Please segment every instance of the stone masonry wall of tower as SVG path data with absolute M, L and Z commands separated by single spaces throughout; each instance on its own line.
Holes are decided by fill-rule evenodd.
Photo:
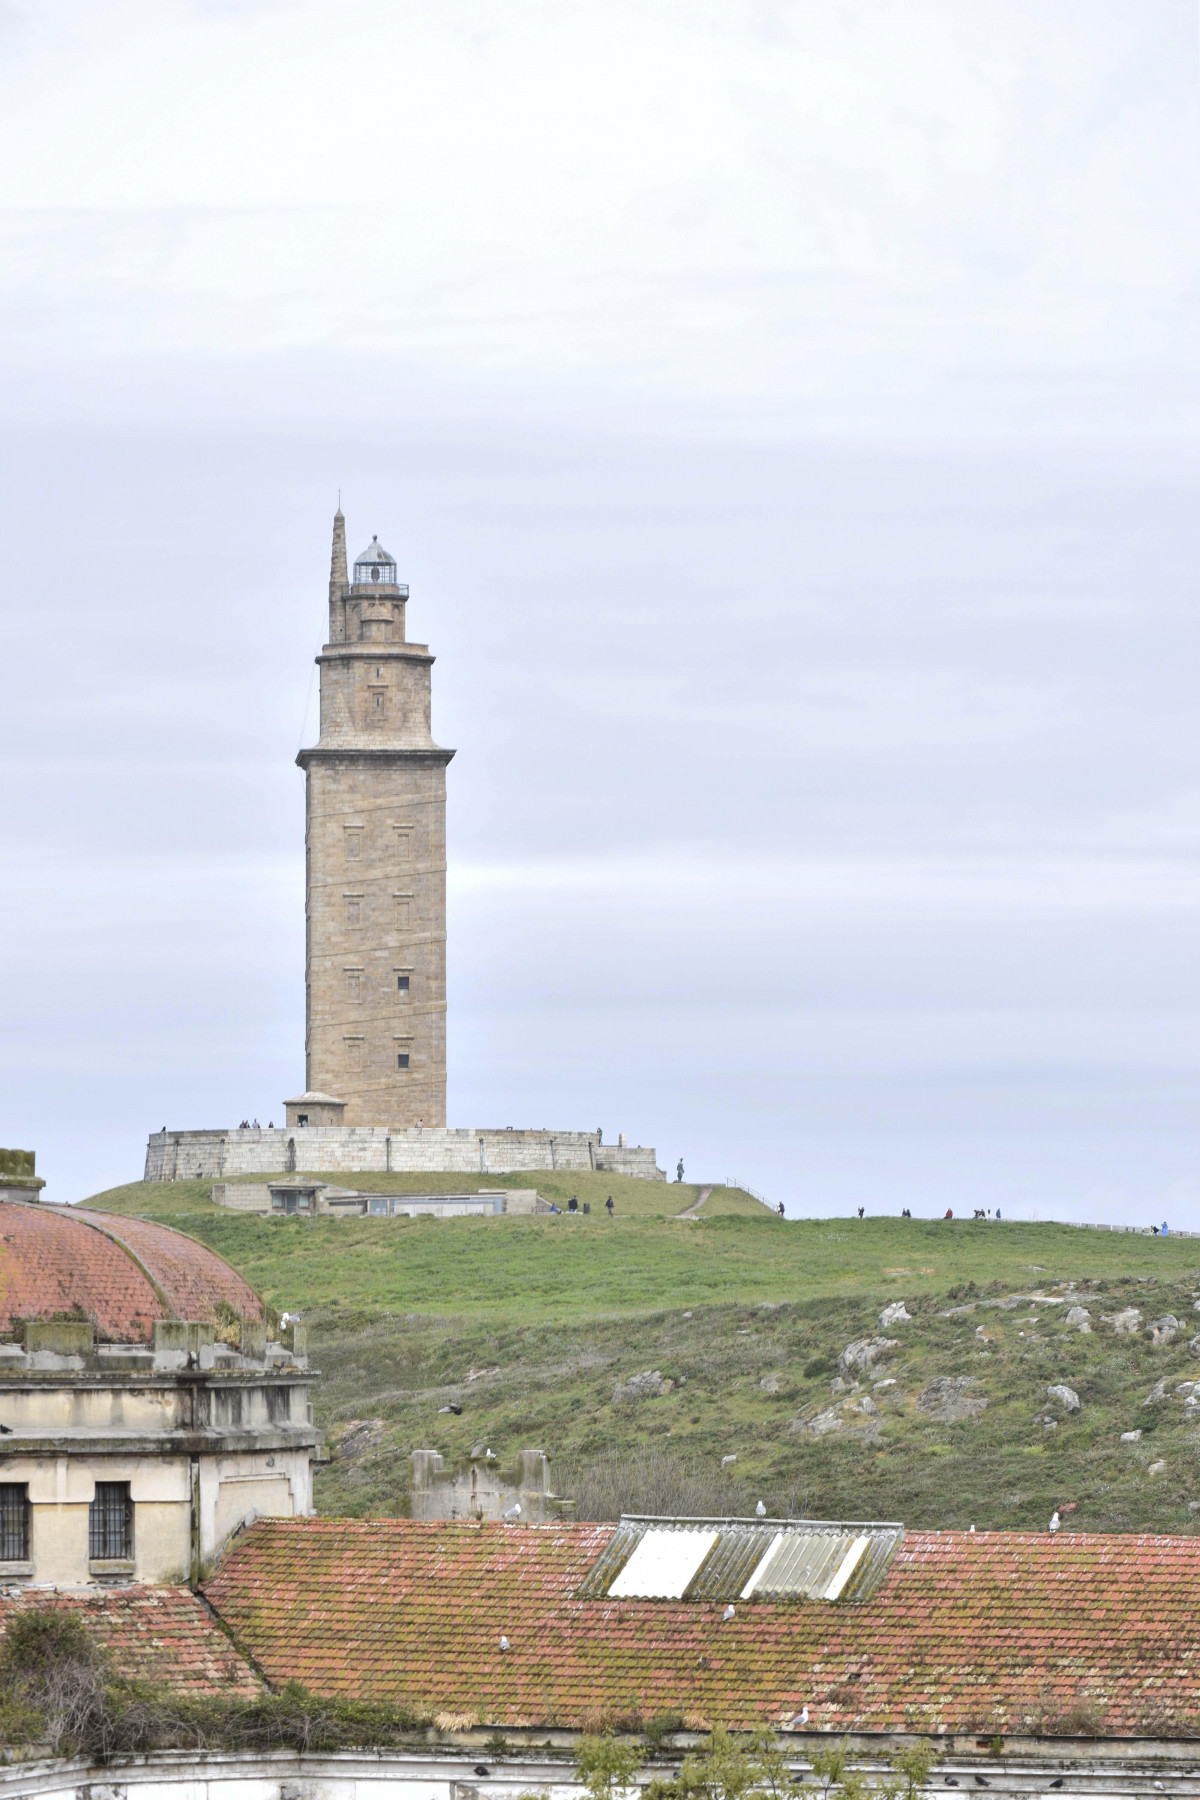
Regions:
M 431 668 L 428 647 L 405 640 L 406 588 L 397 583 L 395 564 L 376 539 L 348 570 L 342 512 L 335 516 L 330 586 L 329 638 L 320 655 L 320 736 L 296 758 L 306 775 L 307 930 L 306 1087 L 346 1101 L 346 1125 L 443 1126 L 446 1119 L 446 919 L 445 768 L 455 752 L 438 747 L 431 737 Z

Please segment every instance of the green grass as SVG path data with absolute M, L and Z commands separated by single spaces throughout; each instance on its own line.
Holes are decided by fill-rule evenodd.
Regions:
M 1146 1274 L 1176 1277 L 1200 1267 L 1200 1242 L 1082 1231 L 1063 1226 L 880 1219 L 817 1221 L 782 1221 L 751 1200 L 755 1214 L 676 1219 L 603 1214 L 459 1219 L 269 1219 L 215 1208 L 155 1207 L 156 1190 L 139 1183 L 93 1201 L 114 1211 L 113 1194 L 142 1196 L 120 1209 L 169 1219 L 230 1259 L 273 1304 L 291 1310 L 338 1304 L 352 1308 L 483 1315 L 525 1322 L 637 1313 L 673 1305 L 792 1300 L 833 1295 L 935 1294 L 964 1281 L 998 1281 L 1010 1287 L 1045 1279 Z M 156 1189 L 172 1196 L 178 1182 Z
M 1067 1528 L 1200 1530 L 1200 1430 L 1180 1398 L 1142 1405 L 1155 1381 L 1200 1378 L 1187 1341 L 1199 1331 L 1200 1243 L 1044 1225 L 879 1219 L 783 1222 L 747 1197 L 714 1192 L 713 1202 L 745 1208 L 689 1221 L 645 1214 L 439 1220 L 267 1220 L 206 1205 L 207 1183 L 118 1189 L 95 1203 L 169 1219 L 227 1256 L 274 1305 L 305 1313 L 320 1380 L 316 1414 L 335 1444 L 349 1420 L 379 1421 L 363 1452 L 336 1456 L 317 1478 L 321 1510 L 365 1514 L 405 1510 L 409 1451 L 431 1447 L 454 1459 L 483 1439 L 504 1458 L 534 1445 L 551 1451 L 566 1489 L 590 1463 L 668 1446 L 688 1469 L 715 1472 L 723 1456 L 737 1455 L 730 1504 L 828 1516 L 903 1518 L 909 1525 L 1044 1528 L 1052 1508 L 1075 1502 Z M 899 1297 L 917 1316 L 892 1331 L 899 1349 L 875 1375 L 895 1385 L 836 1397 L 830 1391 L 836 1356 L 851 1339 L 876 1332 L 880 1306 Z M 988 1408 L 971 1421 L 939 1425 L 917 1407 L 918 1396 L 939 1375 L 969 1375 Z M 1060 1292 L 1076 1282 L 1097 1327 L 1088 1335 L 1066 1327 L 1063 1308 L 993 1309 L 982 1302 L 1011 1293 Z M 1150 1319 L 1172 1311 L 1185 1326 L 1167 1348 L 1100 1328 L 1100 1315 L 1133 1305 Z M 677 1384 L 665 1398 L 614 1406 L 616 1383 L 652 1367 Z M 880 1408 L 870 1420 L 851 1410 L 842 1431 L 814 1438 L 803 1426 L 820 1411 L 866 1397 Z M 1084 1404 L 1050 1431 L 1037 1421 L 1052 1382 L 1074 1387 Z M 655 1201 L 688 1205 L 696 1189 L 656 1184 Z M 510 1184 L 549 1188 L 543 1175 L 507 1178 Z M 1121 1445 L 1120 1432 L 1137 1428 L 1142 1441 Z

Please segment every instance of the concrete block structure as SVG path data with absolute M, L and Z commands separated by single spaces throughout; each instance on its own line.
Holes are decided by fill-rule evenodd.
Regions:
M 0 1200 L 37 1200 L 45 1186 L 44 1180 L 36 1175 L 36 1156 L 34 1152 L 17 1149 L 0 1149 Z
M 479 1446 L 468 1456 L 447 1470 L 442 1455 L 429 1449 L 411 1452 L 410 1500 L 414 1520 L 520 1520 L 526 1524 L 545 1523 L 572 1513 L 574 1504 L 555 1495 L 550 1491 L 548 1455 L 538 1449 L 519 1452 L 514 1468 L 503 1470 L 492 1450 Z
M 431 674 L 433 659 L 426 645 L 406 640 L 407 587 L 398 583 L 395 561 L 374 538 L 348 577 L 344 516 L 335 516 L 329 595 L 329 638 L 320 655 L 320 732 L 317 744 L 297 755 L 306 776 L 306 1089 L 344 1107 L 344 1123 L 444 1124 L 446 1116 L 446 928 L 445 769 L 455 752 L 438 747 L 431 736 Z
M 268 1183 L 240 1182 L 214 1183 L 211 1194 L 213 1203 L 231 1210 L 273 1217 L 429 1217 L 448 1218 L 502 1214 L 526 1215 L 553 1210 L 550 1202 L 542 1199 L 535 1189 L 480 1190 L 459 1194 L 423 1194 L 363 1192 L 291 1175 Z

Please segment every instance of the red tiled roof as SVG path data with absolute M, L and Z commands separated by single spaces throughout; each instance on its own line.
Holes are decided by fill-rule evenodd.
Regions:
M 68 1610 L 76 1614 L 94 1636 L 111 1653 L 118 1672 L 128 1678 L 167 1684 L 177 1689 L 252 1697 L 261 1691 L 262 1683 L 228 1640 L 202 1601 L 184 1587 L 131 1587 L 88 1594 L 27 1592 L 16 1598 L 0 1599 L 0 1636 L 15 1613 L 32 1609 Z
M 580 1584 L 612 1533 L 612 1525 L 503 1526 L 324 1519 L 260 1520 L 238 1539 L 205 1593 L 272 1682 L 295 1678 L 318 1692 L 394 1700 L 499 1726 L 577 1726 L 676 1709 L 696 1725 L 782 1723 L 808 1705 L 810 1730 L 1067 1731 L 1082 1708 L 1105 1735 L 1174 1735 L 1194 1731 L 1200 1674 L 1200 1538 L 910 1532 L 881 1587 L 866 1603 L 742 1602 L 726 1624 L 722 1604 L 574 1598 Z
M 250 1286 L 232 1266 L 205 1245 L 168 1226 L 156 1222 L 80 1209 L 76 1215 L 88 1224 L 116 1239 L 137 1258 L 168 1302 L 174 1318 L 205 1322 L 213 1317 L 214 1301 L 224 1298 L 239 1316 L 256 1320 L 262 1317 L 262 1304 Z
M 224 1298 L 242 1317 L 262 1318 L 261 1304 L 249 1285 L 221 1258 L 202 1244 L 158 1223 L 76 1209 L 52 1208 L 36 1203 L 0 1202 L 0 1330 L 10 1330 L 14 1319 L 79 1311 L 93 1320 L 101 1337 L 116 1341 L 146 1341 L 155 1318 L 212 1321 L 216 1302 Z

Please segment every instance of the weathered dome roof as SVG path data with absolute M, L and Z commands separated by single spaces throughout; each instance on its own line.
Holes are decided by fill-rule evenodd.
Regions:
M 381 546 L 377 537 L 373 537 L 370 545 L 355 560 L 355 569 L 361 565 L 384 564 L 395 566 L 395 558 Z
M 111 1341 L 148 1341 L 155 1319 L 215 1322 L 220 1301 L 244 1318 L 262 1319 L 262 1302 L 231 1265 L 205 1246 L 166 1225 L 83 1209 L 0 1201 L 0 1330 L 11 1330 L 14 1319 L 47 1317 L 78 1312 L 93 1320 L 99 1338 Z

